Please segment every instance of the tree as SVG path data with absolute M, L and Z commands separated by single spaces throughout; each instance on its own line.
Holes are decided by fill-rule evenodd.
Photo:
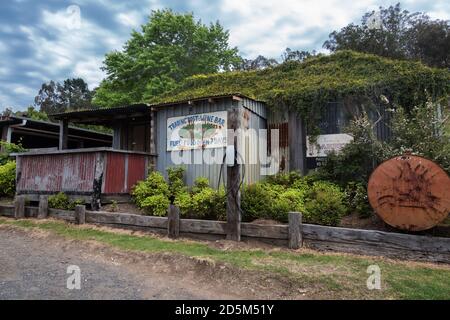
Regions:
M 40 111 L 48 114 L 62 112 L 64 111 L 64 103 L 60 94 L 61 90 L 61 85 L 58 83 L 52 80 L 47 83 L 43 83 L 39 92 L 37 96 L 35 97 L 34 101 L 35 106 L 39 108 Z
M 220 71 L 227 71 L 236 68 L 240 61 L 237 48 L 230 48 L 228 44 L 229 34 L 218 22 L 207 25 L 195 20 L 192 13 L 183 14 L 175 13 L 170 10 L 158 10 L 151 13 L 148 23 L 141 26 L 141 32 L 133 31 L 130 38 L 126 43 L 122 51 L 114 51 L 106 55 L 102 69 L 106 72 L 107 76 L 100 85 L 95 95 L 95 104 L 104 107 L 135 102 L 140 102 L 171 89 L 188 76 L 197 74 L 214 73 Z
M 312 52 L 301 50 L 303 51 L 297 50 L 293 50 L 287 47 L 285 51 L 282 55 L 282 62 L 291 61 L 304 61 L 304 60 L 317 55 L 316 51 L 314 49 Z
M 386 8 L 380 7 L 379 11 L 367 12 L 362 18 L 360 25 L 350 24 L 338 31 L 333 31 L 329 36 L 329 40 L 325 41 L 323 47 L 332 51 L 348 49 L 363 52 L 376 54 L 382 56 L 399 59 L 406 59 L 419 60 L 426 64 L 436 67 L 450 67 L 450 40 L 449 36 L 450 32 L 450 28 L 449 21 L 431 20 L 426 14 L 418 12 L 414 13 L 401 9 L 400 2 L 397 5 Z
M 76 110 L 90 108 L 93 93 L 89 89 L 87 83 L 83 79 L 79 78 L 75 78 L 71 79 L 65 79 L 60 91 L 62 99 L 63 100 L 67 110 Z
M 431 66 L 446 68 L 450 68 L 450 29 L 448 21 L 439 21 L 441 20 L 431 21 L 426 20 L 416 22 L 412 28 L 407 33 L 407 37 L 411 39 L 411 41 L 407 43 L 407 48 L 411 56 L 414 57 Z
M 252 60 L 253 59 L 242 59 L 238 69 L 242 71 L 256 70 L 260 70 L 278 65 L 278 61 L 275 59 L 271 58 L 267 58 L 261 55 L 258 56 L 258 57 Z
M 19 116 L 26 117 L 31 119 L 45 121 L 49 121 L 48 115 L 44 112 L 36 110 L 33 106 L 29 106 L 26 111 L 18 111 L 14 113 L 14 115 Z
M 76 110 L 90 108 L 93 92 L 89 90 L 88 86 L 82 78 L 65 79 L 62 85 L 59 82 L 51 81 L 47 83 L 43 83 L 39 92 L 35 99 L 34 107 L 39 108 L 39 111 L 48 114 L 64 112 L 70 110 Z

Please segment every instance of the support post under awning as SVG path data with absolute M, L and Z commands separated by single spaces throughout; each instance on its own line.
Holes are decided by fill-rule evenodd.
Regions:
M 69 124 L 68 120 L 61 120 L 60 122 L 59 141 L 59 150 L 69 149 L 68 148 L 68 131 L 69 127 L 68 124 Z

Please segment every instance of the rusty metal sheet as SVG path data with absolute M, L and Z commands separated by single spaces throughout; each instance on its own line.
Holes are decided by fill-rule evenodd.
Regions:
M 126 193 L 126 154 L 120 153 L 116 153 L 108 152 L 107 155 L 106 166 L 105 183 L 103 192 L 107 194 Z
M 375 169 L 369 180 L 368 191 L 369 202 L 375 211 L 387 224 L 400 229 L 411 231 L 418 231 L 430 229 L 445 219 L 450 211 L 450 179 L 444 170 L 435 163 L 422 157 L 411 155 L 403 155 L 385 161 Z
M 66 192 L 88 192 L 92 191 L 92 183 L 94 175 L 95 163 L 95 154 L 82 154 L 72 153 L 74 154 L 21 156 L 21 175 L 17 187 L 18 191 L 55 192 L 63 191 Z
M 146 161 L 145 156 L 139 155 L 134 155 L 130 154 L 128 157 L 128 163 L 127 188 L 127 192 L 131 192 L 132 188 L 137 182 L 145 179 L 145 172 L 146 174 L 145 163 Z

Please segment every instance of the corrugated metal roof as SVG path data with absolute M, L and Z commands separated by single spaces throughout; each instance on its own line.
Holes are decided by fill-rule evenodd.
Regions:
M 78 117 L 78 116 L 95 114 L 96 115 L 104 115 L 121 113 L 123 114 L 135 112 L 144 112 L 149 110 L 150 105 L 146 104 L 132 104 L 132 105 L 109 108 L 93 109 L 88 109 L 68 112 L 53 114 L 48 115 L 52 118 L 57 119 L 65 119 L 73 117 Z
M 227 98 L 236 96 L 237 97 L 246 98 L 252 100 L 259 101 L 239 93 L 231 93 L 229 94 L 217 95 L 213 95 L 197 97 L 193 97 L 189 99 L 151 104 L 134 104 L 126 106 L 114 107 L 110 108 L 94 109 L 89 109 L 77 111 L 61 113 L 57 114 L 49 115 L 55 119 L 66 119 L 77 118 L 81 117 L 85 115 L 98 115 L 98 116 L 115 114 L 119 113 L 124 114 L 130 114 L 136 112 L 144 112 L 153 108 L 157 108 L 174 105 L 184 104 L 192 102 L 210 99 L 216 99 Z
M 59 124 L 50 121 L 38 120 L 21 116 L 12 115 L 0 117 L 0 126 L 20 123 L 24 120 L 26 120 L 26 127 L 30 127 L 37 128 L 51 132 L 59 132 Z M 105 133 L 83 128 L 73 126 L 69 126 L 70 131 L 69 134 L 75 133 L 82 134 L 101 136 L 111 138 L 112 134 Z

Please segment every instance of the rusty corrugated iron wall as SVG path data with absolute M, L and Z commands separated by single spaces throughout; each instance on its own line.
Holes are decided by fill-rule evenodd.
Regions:
M 132 154 L 114 153 L 109 152 L 106 155 L 105 183 L 104 181 L 103 193 L 110 194 L 129 193 L 136 182 L 145 179 L 146 171 L 146 161 L 145 156 Z
M 65 192 L 71 192 L 76 191 L 82 193 L 91 192 L 95 171 L 95 153 L 81 153 L 77 154 L 56 154 L 29 156 L 20 156 L 20 174 L 18 178 L 17 191 L 56 192 L 62 191 Z
M 128 194 L 136 182 L 145 179 L 147 171 L 148 155 L 123 152 L 108 151 L 96 151 L 90 152 L 80 148 L 80 152 L 57 152 L 46 154 L 26 154 L 18 156 L 17 193 L 40 194 L 47 194 L 56 193 L 61 191 L 69 194 L 90 195 L 94 190 L 94 179 L 96 179 L 96 166 L 100 166 L 100 174 L 102 182 L 101 194 Z

